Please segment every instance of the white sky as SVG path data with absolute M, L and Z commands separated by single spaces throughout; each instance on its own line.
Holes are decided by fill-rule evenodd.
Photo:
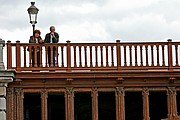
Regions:
M 29 37 L 32 33 L 32 27 L 29 22 L 29 18 L 27 10 L 30 5 L 30 1 L 36 1 L 35 6 L 39 9 L 38 18 L 38 23 L 36 24 L 36 28 L 41 30 L 41 35 L 44 40 L 45 34 L 49 32 L 49 26 L 53 25 L 56 26 L 56 30 L 60 36 L 60 42 L 66 42 L 68 39 L 72 42 L 115 42 L 117 38 L 123 41 L 165 41 L 170 38 L 177 42 L 180 38 L 180 0 L 0 0 L 1 4 L 0 11 L 0 38 L 6 41 L 10 40 L 14 42 L 19 39 L 22 43 L 29 41 Z

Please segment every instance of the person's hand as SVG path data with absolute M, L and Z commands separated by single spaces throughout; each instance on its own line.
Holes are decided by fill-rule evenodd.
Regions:
M 43 43 L 45 41 L 41 39 L 40 42 L 41 43 Z
M 51 32 L 52 37 L 54 37 L 54 32 Z

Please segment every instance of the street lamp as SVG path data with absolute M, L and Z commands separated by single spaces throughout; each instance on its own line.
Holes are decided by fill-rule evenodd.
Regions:
M 35 29 L 35 25 L 37 22 L 37 16 L 39 9 L 35 7 L 37 6 L 33 6 L 35 5 L 35 2 L 31 2 L 31 6 L 27 9 L 29 16 L 30 20 L 30 24 L 31 22 L 33 29 L 33 33 Z

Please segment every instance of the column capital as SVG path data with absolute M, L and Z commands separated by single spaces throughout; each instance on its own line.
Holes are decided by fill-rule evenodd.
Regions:
M 149 88 L 145 87 L 144 89 L 143 87 L 142 94 L 143 95 L 149 95 Z
M 43 97 L 48 98 L 48 93 L 46 89 L 42 89 L 41 92 L 41 98 L 45 98 Z
M 119 94 L 124 94 L 125 92 L 124 87 L 116 87 L 116 93 Z
M 69 95 L 74 95 L 74 92 L 73 87 L 67 87 L 66 90 L 66 94 Z
M 168 96 L 170 94 L 176 94 L 176 90 L 175 87 L 168 87 L 167 92 Z

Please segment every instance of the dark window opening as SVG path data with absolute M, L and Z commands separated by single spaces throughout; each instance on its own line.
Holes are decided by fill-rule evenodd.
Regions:
M 177 91 L 176 99 L 177 103 L 177 108 L 178 116 L 180 116 L 180 91 Z
M 49 93 L 48 98 L 48 120 L 55 120 L 59 119 L 61 120 L 65 120 L 65 100 L 64 93 Z
M 39 93 L 25 93 L 24 96 L 24 120 L 41 120 L 41 98 Z
M 115 93 L 113 92 L 99 92 L 98 95 L 98 114 L 99 120 L 116 120 L 116 110 Z
M 125 119 L 128 120 L 134 120 L 134 119 L 138 120 L 142 120 L 143 118 L 143 107 L 142 96 L 142 92 L 125 92 Z
M 150 119 L 153 120 L 160 120 L 166 118 L 167 118 L 168 111 L 167 110 L 167 97 L 166 92 L 162 92 L 154 91 L 156 92 L 152 91 L 154 92 L 149 92 L 149 105 Z
M 91 94 L 92 93 L 84 92 L 78 92 L 80 93 L 75 93 L 74 102 L 74 109 L 75 119 L 73 120 L 92 120 L 92 104 L 91 99 L 92 101 Z

